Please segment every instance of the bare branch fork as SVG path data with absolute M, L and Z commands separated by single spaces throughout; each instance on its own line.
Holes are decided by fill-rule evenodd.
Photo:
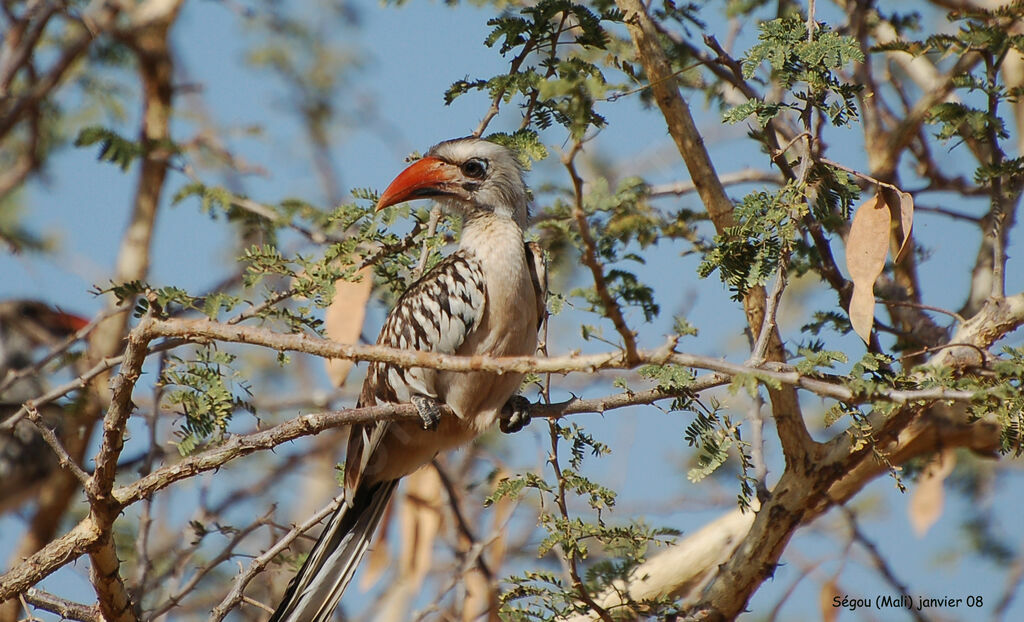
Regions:
M 253 560 L 245 570 L 235 580 L 230 591 L 218 605 L 212 610 L 210 619 L 215 622 L 220 622 L 236 606 L 243 601 L 245 588 L 257 574 L 263 570 L 270 562 L 276 556 L 288 547 L 294 540 L 320 522 L 337 509 L 344 500 L 344 495 L 339 495 L 303 523 L 294 527 L 288 533 L 262 554 Z
M 701 200 L 717 231 L 721 235 L 735 224 L 734 205 L 727 195 L 686 102 L 680 93 L 677 80 L 672 76 L 672 66 L 662 46 L 662 35 L 641 0 L 617 0 L 616 4 L 623 14 L 639 59 L 650 82 L 653 95 L 679 152 L 696 187 Z M 768 385 L 766 389 L 770 399 L 787 465 L 796 465 L 802 468 L 814 463 L 813 454 L 819 449 L 807 429 L 795 391 L 789 385 L 778 388 Z M 750 288 L 743 301 L 744 310 L 755 341 L 759 340 L 766 313 L 766 294 L 763 287 Z M 781 362 L 785 361 L 785 352 L 777 328 L 773 328 L 768 336 L 764 354 L 766 359 Z

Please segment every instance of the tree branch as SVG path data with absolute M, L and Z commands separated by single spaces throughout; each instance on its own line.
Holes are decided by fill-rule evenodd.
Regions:
M 39 609 L 53 613 L 58 614 L 62 620 L 74 620 L 82 622 L 105 622 L 97 607 L 73 602 L 35 588 L 30 588 L 22 596 L 27 603 Z
M 100 3 L 97 9 L 92 13 L 83 17 L 83 27 L 80 34 L 68 44 L 64 45 L 62 50 L 47 72 L 32 84 L 20 97 L 4 102 L 0 116 L 0 137 L 6 136 L 27 113 L 39 105 L 62 81 L 69 70 L 87 51 L 97 36 L 112 29 L 121 10 L 119 3 L 115 1 L 105 1 Z
M 582 148 L 581 140 L 576 140 L 571 150 L 563 155 L 562 162 L 568 171 L 573 184 L 574 198 L 572 212 L 582 243 L 582 260 L 591 272 L 597 294 L 601 302 L 605 314 L 612 322 L 623 341 L 626 362 L 635 363 L 637 359 L 636 335 L 626 324 L 621 308 L 609 291 L 603 268 L 597 256 L 596 246 L 583 206 L 583 182 L 575 167 L 575 158 Z
M 670 133 L 717 231 L 721 235 L 734 224 L 733 207 L 715 170 L 686 102 L 681 95 L 656 27 L 640 0 L 616 0 L 616 4 L 624 13 L 627 26 L 657 103 L 666 121 Z M 812 468 L 816 446 L 805 425 L 795 391 L 790 388 L 775 389 L 768 387 L 768 391 L 787 464 L 802 469 Z M 750 288 L 744 299 L 744 308 L 753 339 L 757 342 L 766 311 L 766 295 L 763 287 Z M 769 360 L 785 362 L 785 351 L 776 329 L 768 342 L 766 355 Z
M 730 620 L 740 613 L 757 587 L 772 574 L 782 552 L 795 530 L 835 505 L 840 505 L 857 493 L 868 483 L 892 467 L 939 448 L 966 447 L 978 452 L 991 453 L 999 448 L 1000 426 L 994 421 L 972 421 L 964 408 L 951 408 L 940 404 L 929 408 L 909 404 L 894 412 L 874 412 L 869 418 L 874 442 L 856 444 L 852 436 L 840 434 L 827 443 L 815 470 L 803 473 L 787 469 L 758 513 L 749 533 L 735 555 L 726 561 L 706 590 L 691 600 L 691 610 L 708 620 Z M 968 349 L 977 361 L 977 352 L 971 348 L 987 348 L 1011 325 L 1019 325 L 1024 317 L 1024 299 L 1019 294 L 1013 302 L 991 300 L 976 317 L 962 326 L 954 337 L 954 342 L 971 345 L 941 350 L 928 361 L 930 365 L 946 366 L 971 360 L 960 358 Z M 876 459 L 877 454 L 884 456 L 884 461 Z
M 231 589 L 221 602 L 212 611 L 210 617 L 211 622 L 220 622 L 234 608 L 243 601 L 244 591 L 247 585 L 269 564 L 271 560 L 287 548 L 296 539 L 334 512 L 344 500 L 344 494 L 339 494 L 332 501 L 315 513 L 303 523 L 294 527 L 274 544 L 263 553 L 254 559 L 245 570 L 234 581 Z
M 260 346 L 283 352 L 294 351 L 329 358 L 382 362 L 406 368 L 418 367 L 441 370 L 465 372 L 569 373 L 574 372 L 592 373 L 597 370 L 630 369 L 640 365 L 661 365 L 670 364 L 716 372 L 730 376 L 752 375 L 765 381 L 808 390 L 820 396 L 842 401 L 880 399 L 901 403 L 934 399 L 969 401 L 976 392 L 938 387 L 911 390 L 883 389 L 871 396 L 860 395 L 845 386 L 838 377 L 832 381 L 821 375 L 813 376 L 800 374 L 790 365 L 769 361 L 756 367 L 733 363 L 714 357 L 674 352 L 675 339 L 654 350 L 638 350 L 636 364 L 629 364 L 621 351 L 584 355 L 572 354 L 550 357 L 520 356 L 512 357 L 460 356 L 421 351 L 396 349 L 377 345 L 343 344 L 301 334 L 282 334 L 259 328 L 219 323 L 204 319 L 196 320 L 169 319 L 159 320 L 146 318 L 135 329 L 140 338 L 176 337 L 184 342 L 205 343 L 211 341 L 243 343 Z M 991 316 L 996 323 L 988 337 L 994 339 L 1024 323 L 1024 293 L 1004 299 L 993 310 Z M 962 367 L 978 364 L 978 349 L 968 341 L 954 341 L 945 351 L 961 356 L 947 366 Z M 984 330 L 981 318 L 967 324 L 975 331 Z

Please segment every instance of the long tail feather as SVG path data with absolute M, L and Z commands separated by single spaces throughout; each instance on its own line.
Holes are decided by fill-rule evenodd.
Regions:
M 331 517 L 302 567 L 289 584 L 284 597 L 269 622 L 325 622 L 330 618 L 366 550 L 399 480 L 392 480 L 374 484 L 356 491 L 350 503 L 346 501 Z

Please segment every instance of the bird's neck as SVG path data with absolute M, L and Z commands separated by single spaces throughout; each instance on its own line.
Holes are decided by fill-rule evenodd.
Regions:
M 485 212 L 465 219 L 460 242 L 460 249 L 470 252 L 478 256 L 485 256 L 509 252 L 522 253 L 521 248 L 523 244 L 523 231 L 517 223 L 509 218 Z

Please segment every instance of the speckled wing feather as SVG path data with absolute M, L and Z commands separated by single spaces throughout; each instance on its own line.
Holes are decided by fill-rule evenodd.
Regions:
M 447 257 L 406 290 L 388 316 L 376 343 L 396 348 L 454 354 L 483 318 L 486 301 L 484 279 L 479 263 L 467 252 L 460 250 Z M 380 403 L 405 403 L 415 394 L 436 398 L 436 370 L 420 368 L 407 369 L 375 362 L 370 364 L 362 389 L 358 406 L 368 406 Z M 347 491 L 354 491 L 371 456 L 389 428 L 388 421 L 371 425 L 354 426 L 350 432 L 345 474 Z

